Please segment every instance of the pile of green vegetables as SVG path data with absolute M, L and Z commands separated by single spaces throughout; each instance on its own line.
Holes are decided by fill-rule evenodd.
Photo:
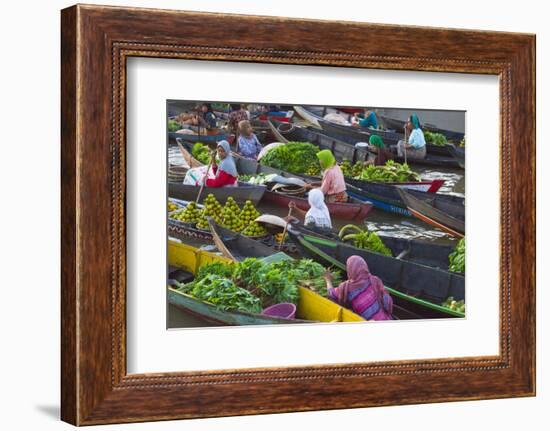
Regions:
M 454 272 L 461 273 L 465 272 L 465 238 L 462 238 L 458 243 L 455 249 L 449 256 L 449 271 Z
M 278 146 L 270 150 L 261 160 L 262 164 L 296 174 L 320 175 L 320 167 L 318 159 L 316 155 L 319 151 L 318 147 L 310 143 L 304 142 L 290 142 L 286 144 Z
M 339 236 L 343 242 L 350 241 L 355 247 L 364 249 L 384 255 L 388 256 L 392 256 L 391 250 L 386 246 L 384 244 L 380 238 L 375 232 L 371 232 L 367 229 L 364 230 L 355 225 L 346 225 L 339 231 Z M 346 233 L 349 231 L 353 231 L 356 233 Z
M 348 159 L 344 159 L 342 163 L 339 164 L 339 165 L 345 178 L 351 178 L 358 177 L 361 173 L 363 169 L 363 163 L 360 161 L 354 162 L 356 163 L 352 165 L 350 161 Z
M 425 143 L 440 146 L 444 146 L 447 144 L 447 140 L 445 136 L 443 134 L 439 133 L 431 132 L 426 130 L 426 131 L 422 132 L 424 133 Z
M 441 305 L 444 307 L 446 307 L 453 311 L 456 311 L 464 314 L 465 312 L 465 301 L 463 300 L 457 301 L 451 296 L 450 295 Z
M 309 259 L 289 260 L 267 263 L 255 258 L 248 258 L 241 262 L 232 264 L 217 262 L 203 266 L 198 272 L 193 282 L 178 286 L 178 290 L 210 303 L 220 310 L 235 310 L 256 313 L 271 305 L 284 302 L 297 303 L 299 299 L 299 285 L 305 286 L 324 296 L 327 296 L 326 285 L 323 275 L 327 272 L 323 266 Z M 337 272 L 332 274 L 334 282 L 338 283 L 341 279 L 341 275 Z
M 409 182 L 413 181 L 416 182 L 421 181 L 420 176 L 409 168 L 408 164 L 401 164 L 397 163 L 392 160 L 388 160 L 384 166 L 377 166 L 371 165 L 364 167 L 361 173 L 356 178 L 367 181 L 376 182 Z
M 210 151 L 208 146 L 203 144 L 199 142 L 198 142 L 196 143 L 195 143 L 192 149 L 192 154 L 194 158 L 195 158 L 204 164 L 208 164 L 210 161 Z
M 181 125 L 175 120 L 170 119 L 169 121 L 168 119 L 168 131 L 171 132 L 175 132 L 181 129 Z

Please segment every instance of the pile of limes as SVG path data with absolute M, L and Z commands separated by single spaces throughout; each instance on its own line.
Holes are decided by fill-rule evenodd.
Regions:
M 258 236 L 263 236 L 267 234 L 267 230 L 261 225 L 257 222 L 253 220 L 242 232 L 243 234 L 247 236 L 257 237 Z
M 207 217 L 212 217 L 216 223 L 221 224 L 222 220 L 222 207 L 213 194 L 209 194 L 206 198 L 203 203 L 204 207 L 198 219 L 197 228 L 205 230 L 209 230 L 209 226 L 208 222 Z
M 174 203 L 169 200 L 168 203 L 168 212 L 171 212 L 177 210 L 179 207 Z
M 240 232 L 244 227 L 242 221 L 240 217 L 241 210 L 233 198 L 229 197 L 227 200 L 222 212 L 222 220 L 223 218 L 222 226 L 226 228 L 236 232 Z
M 183 222 L 194 223 L 198 221 L 200 216 L 200 211 L 195 202 L 193 201 L 188 204 L 184 209 L 170 216 L 175 219 Z

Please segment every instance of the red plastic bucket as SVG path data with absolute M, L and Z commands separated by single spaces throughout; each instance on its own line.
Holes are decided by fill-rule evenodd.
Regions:
M 296 312 L 296 306 L 291 303 L 280 303 L 271 306 L 263 310 L 262 314 L 268 316 L 281 318 L 288 319 L 294 319 Z

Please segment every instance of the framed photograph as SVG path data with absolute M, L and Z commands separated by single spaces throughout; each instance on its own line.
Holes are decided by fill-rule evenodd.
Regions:
M 84 425 L 528 396 L 535 395 L 535 35 L 81 5 L 62 10 L 62 384 L 61 417 L 71 424 Z

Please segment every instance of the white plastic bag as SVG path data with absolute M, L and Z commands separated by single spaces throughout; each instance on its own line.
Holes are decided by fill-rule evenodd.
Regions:
M 201 167 L 193 168 L 189 169 L 184 177 L 183 184 L 190 185 L 202 185 L 206 175 L 208 166 L 199 166 Z M 208 178 L 214 178 L 214 175 L 212 169 L 208 173 Z

